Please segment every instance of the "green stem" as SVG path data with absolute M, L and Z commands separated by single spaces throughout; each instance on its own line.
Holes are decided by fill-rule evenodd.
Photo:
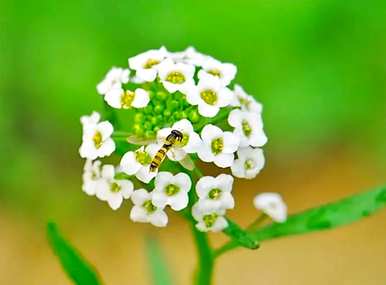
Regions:
M 197 285 L 210 285 L 211 283 L 212 276 L 214 264 L 214 258 L 211 247 L 210 247 L 207 234 L 203 232 L 198 231 L 195 227 L 195 222 L 196 221 L 192 220 L 192 226 L 191 224 L 192 231 L 195 241 L 198 254 L 198 263 L 195 275 L 194 284 Z
M 220 113 L 215 117 L 212 119 L 208 119 L 200 121 L 200 123 L 196 125 L 195 129 L 199 132 L 203 129 L 204 126 L 210 123 L 215 125 L 217 123 L 222 121 L 226 118 L 227 118 L 231 110 L 232 109 L 227 109 Z
M 231 240 L 224 244 L 224 245 L 213 251 L 214 257 L 216 258 L 228 251 L 234 249 L 234 248 L 239 245 L 233 240 Z M 246 231 L 256 230 L 268 217 L 267 215 L 263 213 L 258 217 L 247 227 Z
M 119 123 L 114 109 L 109 106 L 105 100 L 103 100 L 104 110 L 104 114 L 106 118 L 114 127 L 119 128 Z
M 194 285 L 210 285 L 212 278 L 214 263 L 214 258 L 213 251 L 209 243 L 208 237 L 206 233 L 198 231 L 195 226 L 196 222 L 192 216 L 191 211 L 193 205 L 197 200 L 197 196 L 194 190 L 189 192 L 189 212 L 185 213 L 184 217 L 189 221 L 191 225 L 191 229 L 194 239 L 196 246 L 198 257 L 198 262 L 197 267 L 194 278 Z M 192 174 L 192 179 L 196 181 L 204 175 L 198 167 L 194 167 Z

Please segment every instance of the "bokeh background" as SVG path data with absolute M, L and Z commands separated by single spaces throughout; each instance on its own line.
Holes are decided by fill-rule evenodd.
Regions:
M 189 1 L 146 0 L 82 1 L 36 1 L 2 0 L 0 7 L 0 284 L 70 284 L 47 245 L 45 235 L 45 221 L 55 220 L 70 239 L 99 270 L 106 284 L 150 284 L 143 239 L 146 234 L 159 239 L 177 284 L 189 284 L 195 261 L 195 253 L 188 226 L 177 216 L 171 216 L 170 226 L 161 230 L 129 222 L 127 205 L 114 213 L 103 203 L 81 192 L 81 174 L 83 163 L 77 152 L 81 136 L 79 117 L 103 106 L 95 88 L 111 65 L 127 66 L 127 58 L 147 49 L 164 45 L 172 51 L 181 50 L 191 45 L 222 60 L 235 63 L 238 67 L 237 82 L 264 104 L 264 119 L 269 142 L 265 149 L 267 166 L 255 180 L 236 184 L 237 207 L 230 215 L 245 226 L 257 215 L 250 201 L 257 192 L 276 191 L 282 193 L 292 213 L 386 183 L 386 1 L 291 0 Z M 257 251 L 238 250 L 221 257 L 216 268 L 215 284 L 386 284 L 386 211 L 377 215 L 341 229 L 268 242 Z M 220 234 L 210 236 L 217 246 L 226 239 Z

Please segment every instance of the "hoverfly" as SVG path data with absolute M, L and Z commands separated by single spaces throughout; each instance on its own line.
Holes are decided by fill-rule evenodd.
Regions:
M 153 158 L 149 168 L 150 172 L 154 172 L 158 169 L 165 158 L 167 153 L 171 148 L 174 145 L 181 142 L 183 138 L 183 134 L 180 131 L 176 130 L 172 130 L 170 134 L 167 136 L 163 145 L 158 151 Z

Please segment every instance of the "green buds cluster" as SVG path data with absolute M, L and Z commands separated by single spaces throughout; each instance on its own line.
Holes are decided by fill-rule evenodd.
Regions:
M 155 137 L 158 130 L 169 126 L 182 119 L 189 119 L 193 124 L 200 122 L 203 118 L 199 114 L 196 106 L 190 105 L 186 100 L 185 95 L 179 92 L 171 94 L 162 88 L 162 86 L 157 85 L 153 90 L 149 90 L 150 97 L 151 99 L 149 104 L 144 108 L 135 110 L 133 130 L 135 136 L 147 139 L 151 139 Z

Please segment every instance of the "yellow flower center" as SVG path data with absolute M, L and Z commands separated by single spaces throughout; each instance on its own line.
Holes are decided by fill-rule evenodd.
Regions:
M 142 207 L 146 210 L 148 214 L 152 213 L 157 209 L 156 206 L 154 206 L 151 200 L 149 200 L 145 201 L 142 205 Z
M 249 99 L 241 97 L 240 95 L 238 98 L 241 105 L 248 109 L 249 109 L 249 107 L 251 103 L 251 101 Z
M 204 102 L 208 104 L 209 105 L 214 105 L 217 101 L 217 93 L 212 90 L 208 89 L 207 89 L 200 92 L 200 96 Z
M 219 216 L 215 213 L 211 213 L 213 214 L 208 214 L 204 216 L 203 215 L 203 220 L 205 224 L 208 228 L 212 227 L 216 221 L 218 217 Z
M 214 76 L 221 78 L 221 74 L 222 75 L 220 70 L 218 69 L 214 69 L 216 68 L 212 69 L 211 69 L 206 72 Z
M 221 194 L 221 189 L 217 188 L 212 189 L 209 193 L 208 196 L 208 197 L 213 200 L 216 200 L 220 198 Z
M 147 165 L 151 163 L 152 159 L 148 153 L 144 151 L 136 151 L 135 154 L 136 159 L 139 163 L 143 165 Z
M 174 84 L 181 84 L 185 82 L 185 78 L 184 74 L 178 71 L 173 71 L 169 73 L 166 78 L 166 81 L 170 82 Z
M 100 148 L 103 142 L 102 140 L 102 136 L 101 132 L 97 131 L 96 131 L 92 139 L 94 143 L 94 144 L 97 149 Z
M 246 170 L 250 170 L 250 169 L 254 168 L 255 164 L 253 160 L 252 159 L 248 159 L 244 162 L 244 166 Z
M 211 146 L 212 152 L 216 155 L 222 152 L 224 145 L 223 138 L 220 137 L 220 138 L 215 139 L 212 141 Z
M 150 58 L 144 63 L 143 68 L 145 69 L 149 69 L 153 67 L 155 65 L 159 64 L 160 62 L 160 61 L 156 59 L 152 59 Z
M 179 187 L 173 184 L 170 184 L 166 186 L 165 190 L 165 194 L 168 196 L 172 196 L 178 193 L 180 189 Z
M 247 120 L 243 120 L 242 123 L 242 129 L 245 136 L 248 137 L 250 136 L 252 132 L 252 127 L 251 129 L 250 125 Z
M 121 186 L 115 182 L 113 182 L 110 187 L 111 192 L 119 192 L 121 190 Z
M 129 90 L 125 90 L 121 97 L 121 104 L 122 108 L 126 109 L 130 108 L 133 101 L 135 97 L 135 92 Z

